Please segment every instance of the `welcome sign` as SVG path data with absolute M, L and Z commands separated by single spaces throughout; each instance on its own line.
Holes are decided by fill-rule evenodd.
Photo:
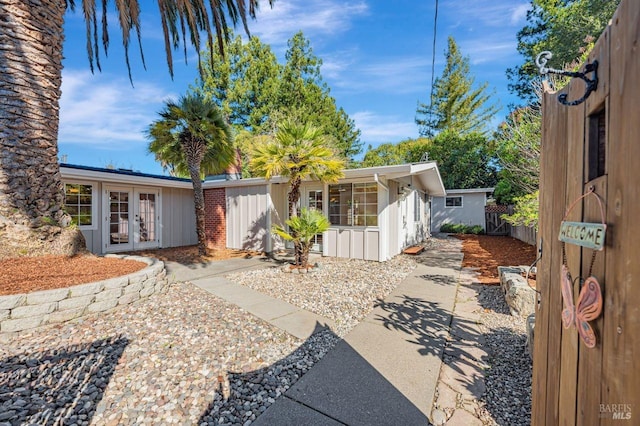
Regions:
M 577 245 L 597 250 L 603 250 L 606 231 L 606 225 L 601 223 L 589 223 L 562 221 L 560 229 L 559 240 L 563 242 Z

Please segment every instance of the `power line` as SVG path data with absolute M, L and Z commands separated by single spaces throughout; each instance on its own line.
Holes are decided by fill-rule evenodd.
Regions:
M 432 58 L 432 62 L 431 73 L 432 71 L 431 80 L 430 96 L 429 117 L 429 121 L 433 120 L 432 119 L 433 93 L 435 73 L 436 40 L 437 34 L 437 29 L 438 7 L 438 0 L 435 0 L 435 5 L 434 24 L 433 35 Z

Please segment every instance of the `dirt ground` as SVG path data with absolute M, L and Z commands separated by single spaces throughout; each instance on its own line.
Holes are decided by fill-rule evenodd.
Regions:
M 486 284 L 499 284 L 499 278 L 497 268 L 499 266 L 509 266 L 530 265 L 536 260 L 536 247 L 530 245 L 511 237 L 499 236 L 475 235 L 457 235 L 456 237 L 463 240 L 463 250 L 464 254 L 463 267 L 477 268 L 479 275 L 479 281 Z
M 99 257 L 92 255 L 81 255 L 72 257 L 58 256 L 20 257 L 0 260 L 0 295 L 28 293 L 35 291 L 60 288 L 79 284 L 92 282 L 132 273 L 147 267 L 145 263 L 129 260 Z M 170 260 L 186 264 L 190 264 L 234 258 L 257 254 L 244 251 L 234 250 L 210 250 L 207 256 L 200 256 L 196 246 L 187 246 L 175 248 L 142 251 L 127 253 L 141 256 L 154 257 L 164 261 Z
M 128 274 L 144 268 L 146 264 L 135 261 L 86 255 L 71 257 L 56 256 L 24 257 L 0 260 L 0 295 L 27 293 L 40 290 L 52 289 L 96 281 Z M 497 266 L 530 265 L 535 259 L 536 252 L 534 247 L 510 237 L 464 235 L 457 237 L 463 240 L 464 261 L 462 266 L 478 268 L 480 282 L 490 284 L 499 284 Z M 184 264 L 190 264 L 259 255 L 259 253 L 236 250 L 210 250 L 206 256 L 199 256 L 195 245 L 175 248 L 141 251 L 129 253 L 137 255 L 157 258 L 164 261 L 174 261 Z

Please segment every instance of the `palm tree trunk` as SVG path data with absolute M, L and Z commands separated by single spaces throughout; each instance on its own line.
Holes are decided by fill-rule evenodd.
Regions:
M 207 255 L 205 225 L 205 208 L 204 197 L 201 178 L 200 166 L 204 156 L 204 147 L 196 146 L 184 146 L 185 155 L 194 191 L 194 201 L 196 221 L 196 229 L 198 241 L 198 251 L 201 256 Z
M 289 216 L 290 218 L 298 216 L 298 204 L 300 197 L 300 192 L 301 180 L 298 176 L 291 181 L 291 189 L 289 193 L 288 199 L 289 203 Z M 291 232 L 293 237 L 294 249 L 295 256 L 294 261 L 296 266 L 302 266 L 302 248 L 300 242 L 294 237 L 297 237 L 296 232 L 292 230 Z
M 0 0 L 0 100 L 0 196 L 0 232 L 5 234 L 1 239 L 11 245 L 18 251 L 31 250 L 39 252 L 72 254 L 84 248 L 84 239 L 79 230 L 67 228 L 71 218 L 63 211 L 64 196 L 57 156 L 57 145 L 62 62 L 63 24 L 66 1 L 56 0 Z

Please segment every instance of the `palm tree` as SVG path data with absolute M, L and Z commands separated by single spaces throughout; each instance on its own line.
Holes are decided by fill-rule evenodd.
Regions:
M 285 223 L 289 227 L 289 231 L 283 227 L 275 224 L 272 231 L 286 240 L 293 241 L 297 248 L 296 257 L 300 262 L 295 265 L 302 267 L 309 267 L 308 262 L 309 254 L 314 236 L 327 230 L 330 225 L 329 221 L 319 210 L 302 208 L 299 216 L 288 219 Z
M 155 154 L 157 160 L 175 170 L 177 175 L 189 175 L 193 185 L 199 255 L 206 255 L 205 214 L 204 198 L 201 179 L 207 174 L 216 174 L 222 172 L 235 161 L 235 150 L 230 126 L 226 123 L 220 110 L 212 101 L 198 94 L 189 94 L 184 96 L 176 103 L 169 101 L 160 113 L 161 118 L 153 123 L 148 130 L 148 135 L 151 140 L 149 151 Z
M 0 0 L 0 94 L 0 184 L 0 235 L 0 239 L 7 241 L 4 237 L 22 235 L 22 240 L 16 239 L 17 250 L 26 246 L 25 240 L 31 243 L 39 242 L 44 252 L 72 254 L 77 244 L 62 244 L 59 236 L 71 233 L 71 241 L 83 239 L 79 231 L 67 227 L 71 218 L 63 211 L 64 195 L 57 158 L 58 150 L 57 145 L 62 62 L 63 24 L 66 10 L 75 8 L 75 0 Z M 172 75 L 172 48 L 178 48 L 189 40 L 199 53 L 201 49 L 200 34 L 205 33 L 209 42 L 216 36 L 221 46 L 228 24 L 240 22 L 247 28 L 247 16 L 254 17 L 259 0 L 158 0 L 169 70 Z M 110 0 L 95 1 L 83 0 L 82 4 L 87 30 L 87 52 L 91 69 L 96 65 L 100 70 L 100 38 L 105 54 L 109 43 L 106 14 Z M 129 65 L 128 48 L 133 30 L 140 42 L 140 0 L 115 1 L 126 54 L 125 59 Z M 97 4 L 101 6 L 102 14 L 96 12 Z
M 288 199 L 289 219 L 297 216 L 297 210 L 300 197 L 300 187 L 303 180 L 308 179 L 318 180 L 322 182 L 334 182 L 343 176 L 344 160 L 337 156 L 328 139 L 320 129 L 307 124 L 300 124 L 289 120 L 279 125 L 275 135 L 262 144 L 257 143 L 253 146 L 250 155 L 249 166 L 256 175 L 264 177 L 268 180 L 277 175 L 288 178 L 290 189 Z M 296 255 L 296 264 L 301 265 L 299 245 L 297 238 L 293 238 Z

